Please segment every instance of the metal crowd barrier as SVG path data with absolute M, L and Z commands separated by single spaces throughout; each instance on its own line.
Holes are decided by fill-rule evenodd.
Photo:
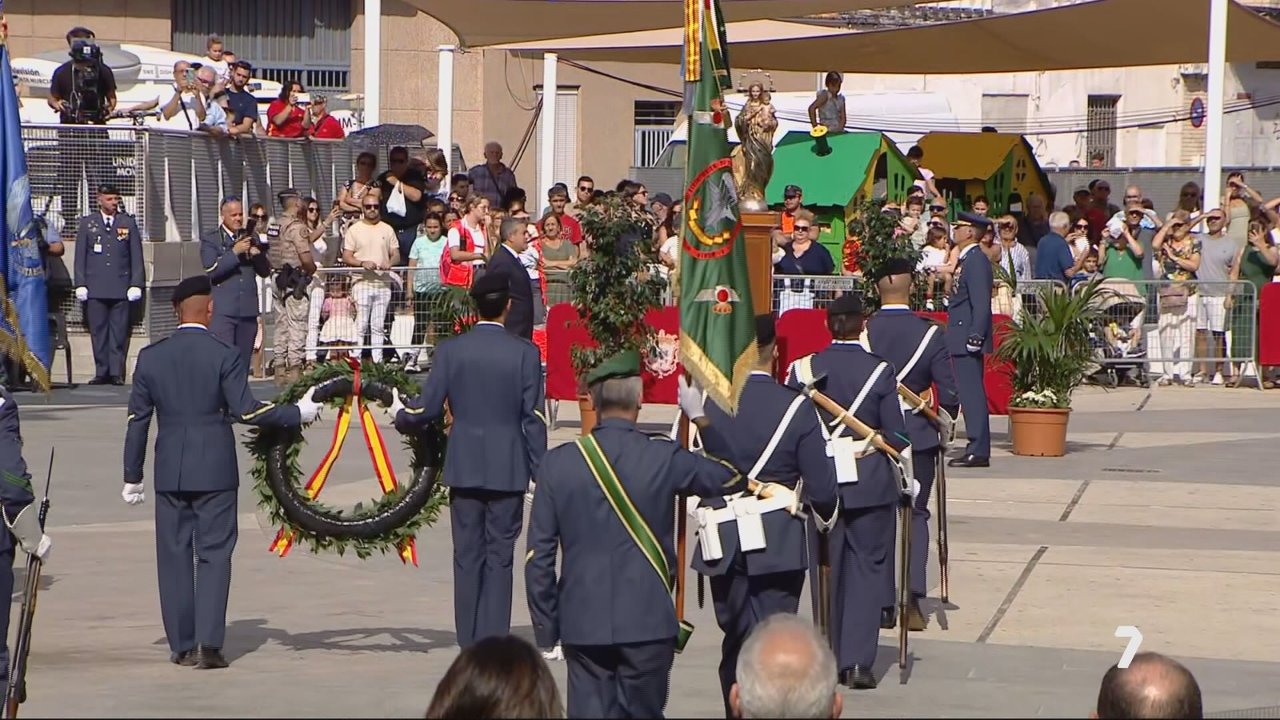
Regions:
M 1257 362 L 1258 302 L 1256 288 L 1247 281 L 1224 282 L 1151 280 L 1135 281 L 1110 279 L 1102 282 L 1096 304 L 1103 314 L 1093 333 L 1100 379 L 1108 384 L 1222 384 L 1249 379 L 1261 389 Z
M 864 280 L 857 276 L 831 275 L 775 275 L 773 279 L 772 301 L 778 315 L 794 309 L 823 309 L 835 298 L 846 292 L 862 293 L 865 289 Z M 1036 293 L 1046 287 L 1066 291 L 1067 283 L 1050 280 L 1019 280 L 1012 289 L 998 283 L 992 295 L 992 314 L 1004 314 L 1017 319 L 1024 308 L 1034 308 Z M 909 303 L 912 310 L 946 312 L 948 305 L 949 287 L 938 278 L 919 276 L 912 288 Z

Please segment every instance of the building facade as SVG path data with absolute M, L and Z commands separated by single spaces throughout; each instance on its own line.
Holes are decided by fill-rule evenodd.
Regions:
M 1207 81 L 1204 65 L 959 76 L 846 76 L 844 92 L 925 91 L 945 94 L 962 126 L 976 130 L 985 125 L 1027 135 L 1042 165 L 1066 167 L 1100 154 L 1106 167 L 1199 165 L 1204 152 L 1204 127 L 1192 110 L 1203 103 Z M 6 0 L 12 54 L 22 56 L 65 47 L 64 32 L 75 24 L 92 28 L 101 42 L 133 42 L 200 55 L 206 35 L 217 33 L 238 56 L 255 64 L 268 79 L 300 78 L 310 88 L 362 93 L 364 25 L 363 0 L 220 0 Z M 586 69 L 565 63 L 560 66 L 555 176 L 566 183 L 585 173 L 608 185 L 656 157 L 678 112 L 679 69 L 675 66 L 600 62 Z M 536 113 L 542 75 L 541 60 L 481 49 L 455 54 L 453 137 L 471 163 L 479 161 L 485 141 L 499 141 L 522 186 L 534 192 L 539 138 Z M 441 23 L 399 0 L 382 1 L 381 121 L 437 126 L 438 47 L 458 42 Z M 1226 165 L 1280 164 L 1280 63 L 1231 67 L 1227 83 L 1227 101 L 1245 108 L 1226 117 Z M 1049 8 L 1056 0 L 975 0 L 944 5 L 973 14 Z M 772 73 L 776 91 L 814 91 L 819 80 L 810 73 Z M 898 18 L 902 25 L 939 19 L 916 9 Z M 1251 4 L 1280 6 L 1280 0 L 1265 0 Z M 856 119 L 856 103 L 848 111 Z

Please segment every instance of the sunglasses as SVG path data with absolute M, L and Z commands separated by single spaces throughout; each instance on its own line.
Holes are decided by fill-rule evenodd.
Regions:
M 1181 197 L 1198 197 L 1199 193 L 1192 191 L 1181 192 Z
M 256 213 L 251 215 L 252 218 L 260 220 L 266 220 L 269 216 L 266 214 L 258 214 Z
M 309 212 L 318 212 L 320 208 L 316 207 L 308 207 L 307 210 Z
M 812 226 L 806 225 L 798 225 L 798 224 L 794 226 L 794 232 L 806 232 L 810 230 Z
M 593 192 L 595 187 L 591 186 L 579 186 L 578 189 L 581 192 Z
M 1088 230 L 1090 226 L 1086 223 L 1079 223 L 1074 226 L 1075 229 L 1080 230 Z
M 377 204 L 366 204 L 362 206 L 366 210 L 372 209 L 377 210 L 380 206 Z

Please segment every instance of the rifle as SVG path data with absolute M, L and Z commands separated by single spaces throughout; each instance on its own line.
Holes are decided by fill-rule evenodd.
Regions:
M 31 636 L 42 565 L 42 560 L 34 554 L 28 555 L 20 618 L 9 671 L 9 679 L 5 697 L 5 717 L 12 720 L 18 717 L 18 706 L 27 700 L 26 683 L 27 661 L 31 645 Z M 49 494 L 55 449 L 51 448 L 49 465 L 44 496 L 40 504 L 38 517 L 41 528 L 44 529 L 50 505 Z

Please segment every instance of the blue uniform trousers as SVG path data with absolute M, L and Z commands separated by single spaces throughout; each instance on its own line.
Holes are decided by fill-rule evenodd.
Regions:
M 567 718 L 662 718 L 668 694 L 670 673 L 674 661 L 675 637 L 660 641 L 607 646 L 585 645 L 567 645 L 563 646 L 567 667 Z
M 513 586 L 512 578 L 514 546 L 523 526 L 523 494 L 476 489 L 453 488 L 450 492 L 450 513 L 453 545 L 455 626 L 458 644 L 464 649 L 487 637 L 509 635 Z
M 7 681 L 10 662 L 9 648 L 8 643 L 11 608 L 15 582 L 13 567 L 15 559 L 15 549 L 11 543 L 10 547 L 0 552 L 0 615 L 0 638 L 4 638 L 0 643 L 0 681 Z
M 962 356 L 953 356 L 952 360 L 965 423 L 965 431 L 968 438 L 966 453 L 983 458 L 989 458 L 991 444 L 989 415 L 984 383 L 983 358 L 982 353 L 972 353 Z
M 927 450 L 913 452 L 913 461 L 916 478 L 920 485 L 920 490 L 914 501 L 912 516 L 910 572 L 911 594 L 917 598 L 925 597 L 927 593 L 927 567 L 930 547 L 929 522 L 931 515 L 929 503 L 936 476 L 936 463 L 940 447 Z M 896 523 L 888 535 L 889 551 L 888 595 L 884 607 L 896 606 L 896 549 Z
M 833 597 L 831 605 L 834 643 L 839 669 L 843 671 L 857 665 L 870 669 L 874 664 L 878 646 L 880 611 L 884 605 L 885 587 L 892 588 L 893 567 L 890 549 L 893 545 L 897 505 L 891 504 L 843 510 L 830 538 L 833 569 Z
M 752 630 L 768 616 L 778 613 L 797 614 L 805 577 L 804 570 L 786 571 L 753 576 L 747 574 L 746 561 L 742 553 L 738 551 L 726 573 L 709 578 L 717 623 L 724 633 L 719 674 L 726 711 L 726 716 L 730 716 L 728 701 L 729 692 L 736 680 L 736 664 L 741 647 Z
M 257 334 L 257 317 L 235 317 L 215 314 L 212 318 L 209 330 L 213 335 L 224 342 L 238 349 L 245 361 L 245 366 L 250 367 L 252 358 L 254 342 Z
M 156 528 L 157 562 L 162 618 L 170 650 L 178 654 L 200 647 L 219 650 L 223 647 L 231 571 L 231 558 L 238 536 L 237 490 L 206 492 L 156 492 Z
M 124 378 L 125 359 L 129 329 L 129 315 L 130 303 L 124 298 L 111 300 L 90 298 L 84 303 L 84 311 L 90 334 L 95 367 L 95 377 L 101 378 L 114 377 Z

